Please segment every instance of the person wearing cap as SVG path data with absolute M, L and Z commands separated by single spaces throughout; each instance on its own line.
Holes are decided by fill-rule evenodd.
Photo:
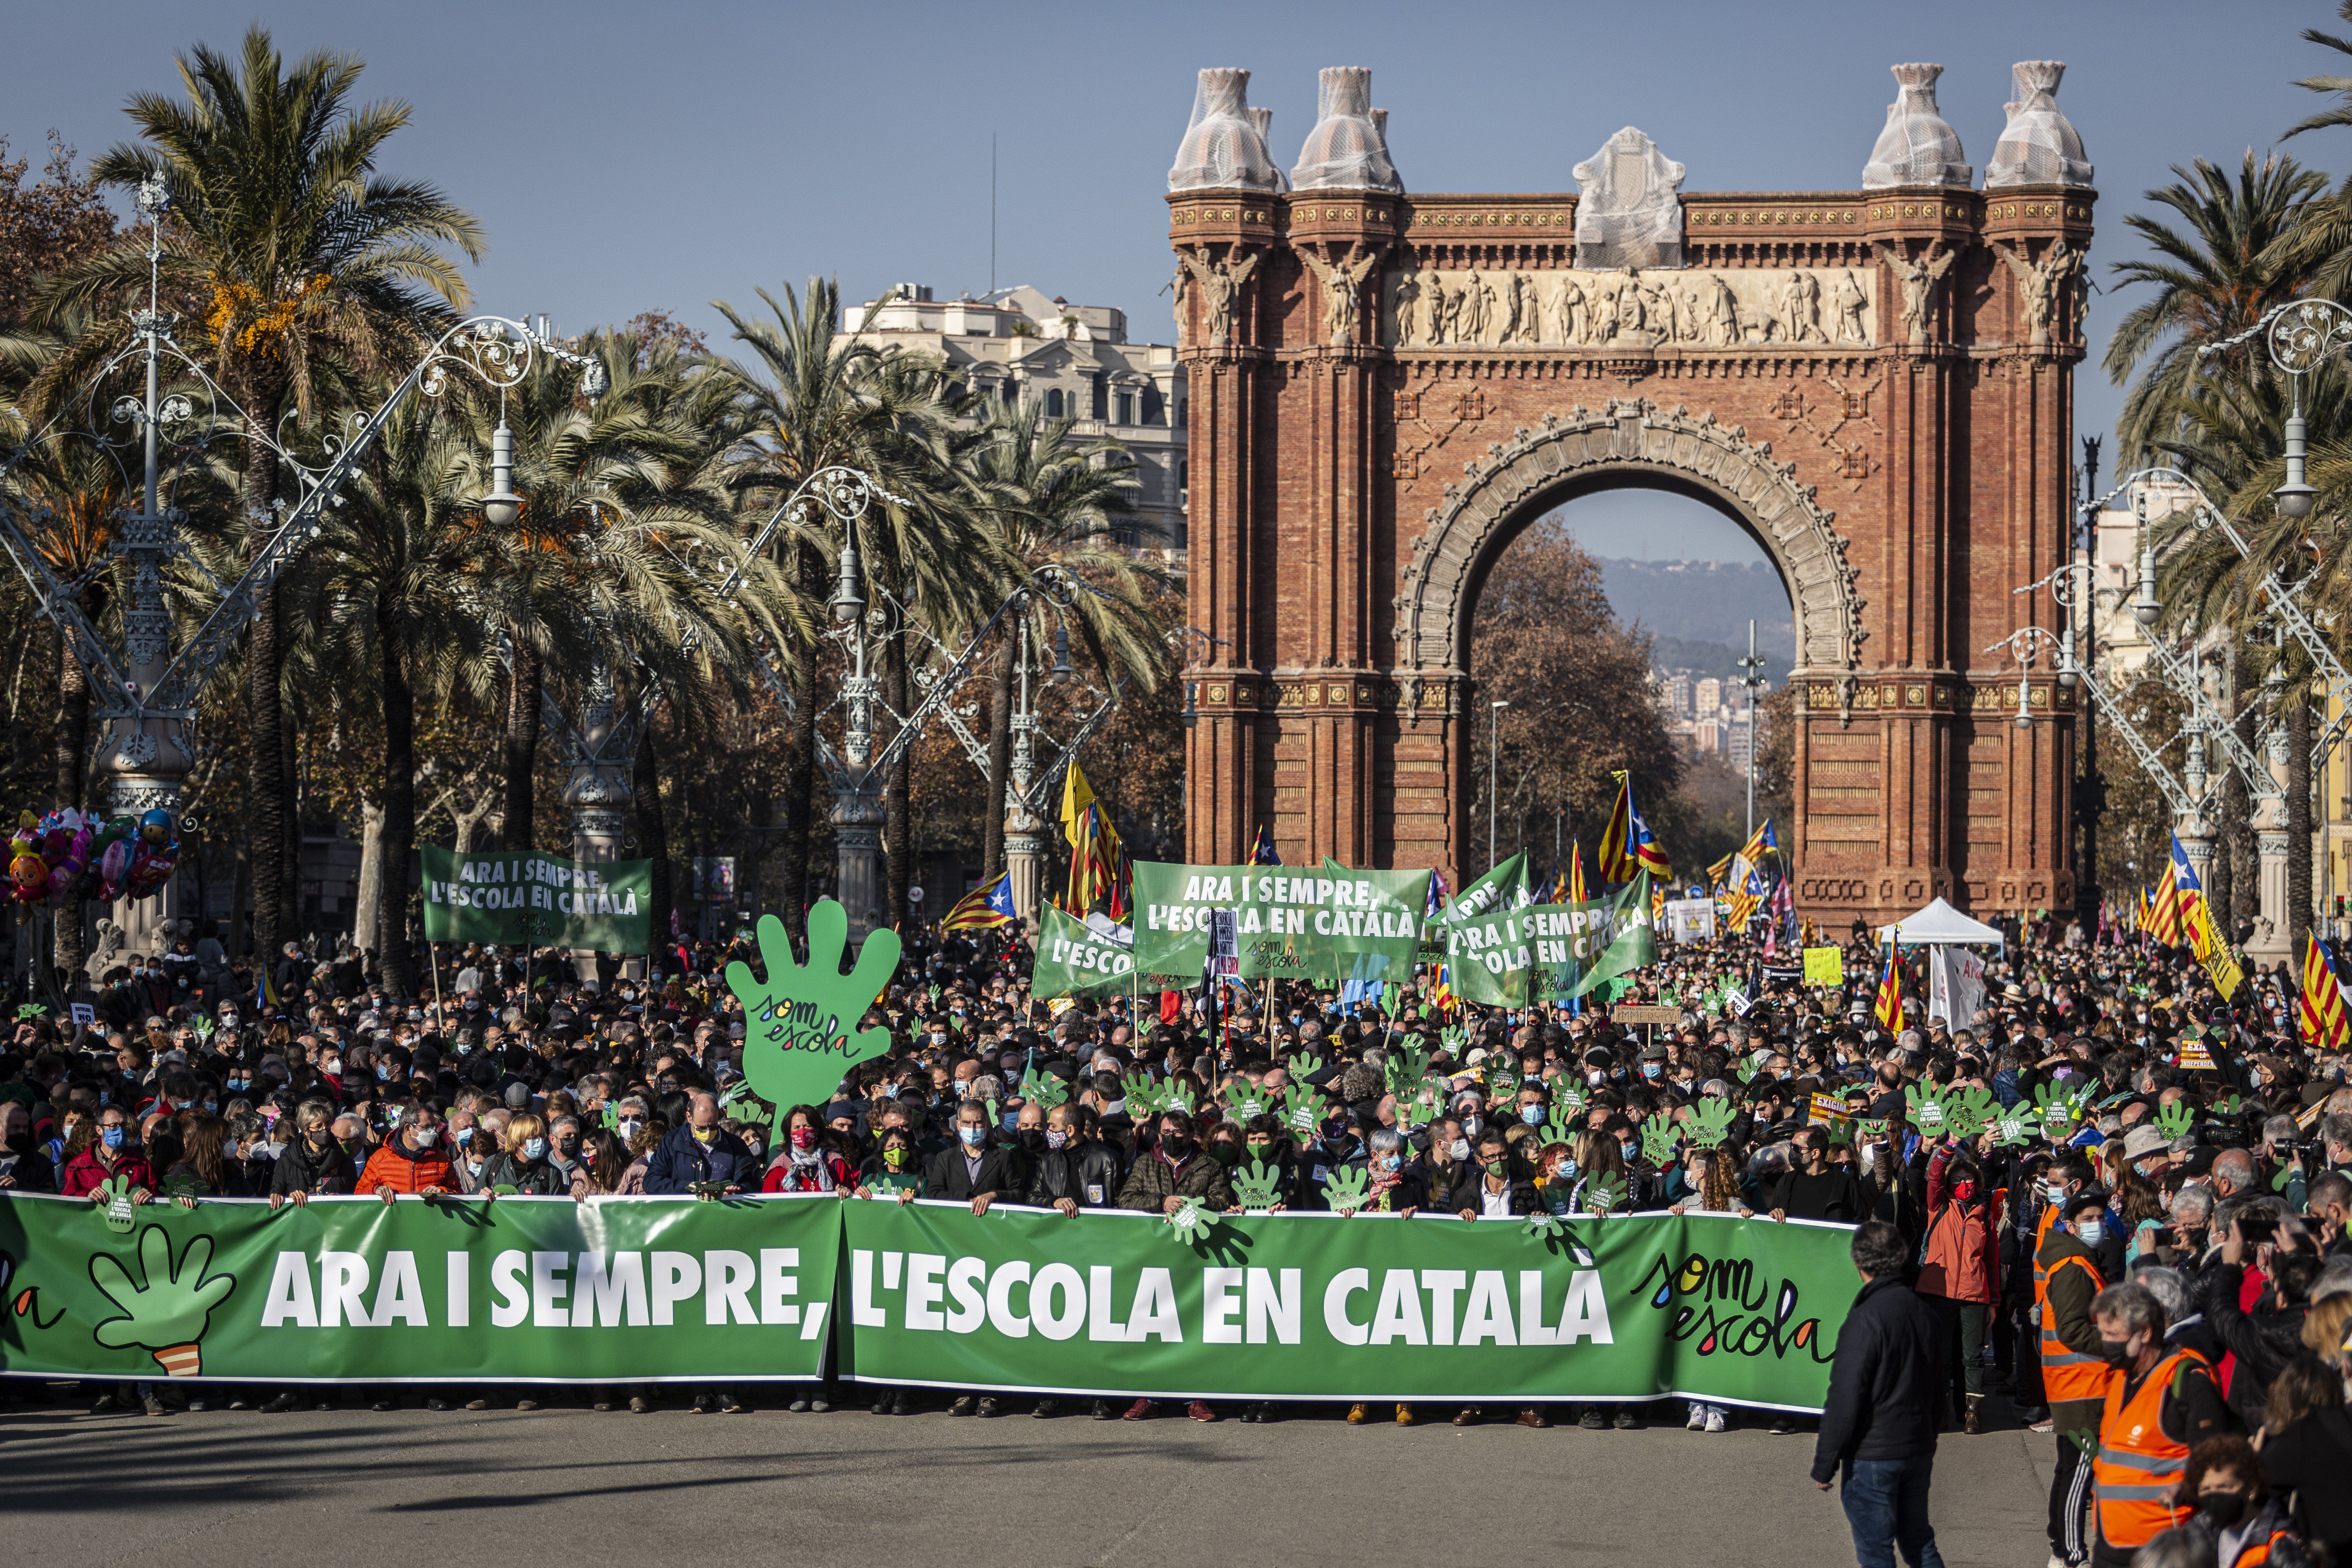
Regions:
M 2093 1465 L 2095 1491 L 2095 1531 L 2092 1561 L 2101 1568 L 2128 1568 L 2137 1552 L 2160 1532 L 2188 1521 L 2193 1506 L 2176 1492 L 2192 1447 L 2229 1431 L 2228 1415 L 2206 1358 L 2196 1350 L 2167 1342 L 2167 1314 L 2157 1296 L 2141 1284 L 2125 1283 L 2102 1289 L 2091 1308 L 2106 1373 L 2097 1445 Z
M 2107 1369 L 2091 1308 L 2107 1283 L 2096 1251 L 2103 1240 L 2107 1194 L 2101 1189 L 2086 1186 L 2064 1199 L 2035 1257 L 2042 1274 L 2040 1321 L 2042 1373 L 2053 1429 L 2060 1436 L 2051 1488 L 2048 1529 L 2053 1558 L 2072 1568 L 2087 1561 L 2091 1550 L 2085 1526 L 2093 1479 L 2088 1455 L 2095 1447 L 2106 1391 Z

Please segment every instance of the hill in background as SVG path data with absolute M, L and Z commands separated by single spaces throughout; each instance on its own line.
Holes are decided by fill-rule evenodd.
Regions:
M 1777 688 L 1784 683 L 1794 655 L 1793 618 L 1789 597 L 1775 570 L 1764 562 L 1648 561 L 1602 557 L 1603 590 L 1621 621 L 1638 624 L 1656 640 L 1654 664 L 1668 670 L 1687 670 L 1696 677 L 1736 678 L 1739 673 L 1736 659 L 1746 651 L 1748 619 L 1756 619 L 1759 650 L 1770 661 L 1764 671 Z

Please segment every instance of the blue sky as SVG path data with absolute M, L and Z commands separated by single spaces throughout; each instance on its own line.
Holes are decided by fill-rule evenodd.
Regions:
M 257 19 L 289 51 L 326 47 L 366 58 L 362 96 L 407 99 L 416 121 L 391 143 L 387 171 L 436 181 L 486 223 L 491 249 L 475 281 L 485 309 L 546 312 L 573 330 L 660 306 L 714 329 L 713 298 L 756 306 L 756 289 L 831 273 L 855 299 L 898 279 L 928 283 L 944 297 L 989 286 L 990 134 L 999 144 L 996 280 L 1128 310 L 1135 336 L 1168 337 L 1164 182 L 1202 65 L 1252 68 L 1251 101 L 1272 108 L 1276 154 L 1287 165 L 1312 121 L 1318 67 L 1367 64 L 1409 190 L 1518 192 L 1573 188 L 1569 170 L 1622 124 L 1637 124 L 1689 169 L 1686 190 L 1853 189 L 1893 93 L 1892 62 L 1942 61 L 1941 104 L 1979 172 L 2000 128 L 2011 61 L 2048 57 L 2069 63 L 2059 101 L 2083 133 L 2102 192 L 2094 276 L 2140 250 L 2120 222 L 2172 163 L 2263 149 L 2321 101 L 2289 83 L 2352 64 L 2298 38 L 2305 26 L 2345 31 L 2331 5 L 2246 0 L 2224 6 L 2158 0 L 1939 4 L 1362 4 L 827 5 L 407 3 L 357 5 L 111 0 L 105 6 L 16 6 L 0 57 L 0 131 L 22 154 L 54 127 L 87 156 L 129 134 L 121 105 L 132 89 L 178 90 L 170 56 L 199 39 L 226 49 Z M 1579 531 L 1606 554 L 1753 556 L 1734 529 L 1688 502 L 1632 493 L 1580 502 Z M 2078 385 L 2082 433 L 2104 429 L 2118 405 L 2094 356 Z M 2352 168 L 2352 132 L 2300 137 L 2289 150 L 2334 176 Z M 2090 312 L 2096 344 L 2131 298 L 2101 295 Z

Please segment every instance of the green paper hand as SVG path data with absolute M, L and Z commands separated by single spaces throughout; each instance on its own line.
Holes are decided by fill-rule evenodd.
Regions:
M 1312 1132 L 1319 1122 L 1327 1101 L 1324 1096 L 1311 1086 L 1299 1082 L 1288 1085 L 1286 1094 L 1286 1108 L 1283 1114 L 1286 1124 L 1299 1132 Z
M 1344 1214 L 1360 1210 L 1369 1200 L 1369 1172 L 1353 1167 L 1342 1166 L 1331 1172 L 1326 1183 L 1326 1198 L 1332 1211 Z
M 1946 1100 L 1942 1093 L 1935 1089 L 1925 1085 L 1912 1085 L 1906 1090 L 1906 1100 L 1914 1124 L 1924 1132 L 1931 1135 L 1948 1131 Z
M 1552 1105 L 1543 1130 L 1548 1143 L 1573 1143 L 1578 1129 L 1575 1122 L 1576 1110 L 1563 1101 Z
M 887 1053 L 891 1040 L 887 1027 L 852 1031 L 897 969 L 902 946 L 898 933 L 884 928 L 869 934 L 849 975 L 840 973 L 840 959 L 846 942 L 847 917 L 839 902 L 824 899 L 808 914 L 809 964 L 795 963 L 786 929 L 772 914 L 761 917 L 756 932 L 767 979 L 758 982 L 746 963 L 730 961 L 725 977 L 746 1014 L 745 1069 L 747 1081 L 760 1097 L 776 1108 L 777 1134 L 785 1110 L 794 1105 L 824 1103 L 851 1067 Z
M 1267 1104 L 1260 1088 L 1244 1079 L 1227 1087 L 1223 1093 L 1223 1101 L 1236 1118 L 1244 1121 L 1265 1112 Z
M 1627 1188 L 1624 1181 L 1603 1172 L 1591 1176 L 1585 1184 L 1584 1194 L 1588 1210 L 1595 1214 L 1605 1215 L 1619 1209 L 1625 1203 Z
M 1956 1140 L 1964 1142 L 1974 1137 L 1993 1121 L 1999 1106 L 1989 1089 L 1970 1086 L 1951 1090 L 1944 1100 L 1944 1111 L 1950 1131 Z
M 1290 1078 L 1295 1082 L 1303 1082 L 1311 1076 L 1321 1071 L 1326 1064 L 1322 1059 L 1310 1054 L 1302 1054 L 1291 1058 L 1286 1065 Z
M 2194 1110 L 2185 1099 L 2159 1107 L 2156 1124 L 2168 1140 L 2183 1136 L 2190 1131 L 2194 1122 Z
M 99 1343 L 112 1348 L 146 1348 L 171 1375 L 194 1375 L 200 1368 L 196 1345 L 207 1327 L 210 1311 L 235 1290 L 236 1280 L 229 1274 L 204 1277 L 214 1250 L 210 1237 L 192 1237 L 174 1267 L 169 1237 L 162 1226 L 149 1226 L 139 1237 L 138 1254 L 143 1280 L 136 1283 L 112 1256 L 100 1254 L 89 1260 L 92 1282 L 125 1315 L 100 1321 L 93 1334 Z
M 1693 1102 L 1694 1118 L 1688 1136 L 1695 1146 L 1706 1149 L 1719 1148 L 1727 1140 L 1736 1112 L 1729 1100 L 1706 1096 Z
M 1675 1154 L 1678 1135 L 1677 1129 L 1671 1112 L 1662 1111 L 1648 1117 L 1643 1123 L 1643 1156 L 1654 1165 L 1662 1167 L 1671 1163 Z
M 2036 1134 L 2039 1118 L 2033 1110 L 2021 1105 L 2000 1116 L 1995 1124 L 1997 1130 L 1995 1142 L 1998 1145 L 2011 1147 L 2021 1146 L 2030 1142 Z
M 1024 1100 L 1035 1103 L 1047 1112 L 1068 1100 L 1068 1088 L 1058 1077 L 1049 1074 L 1039 1074 L 1034 1067 L 1025 1069 L 1019 1084 L 1019 1089 Z
M 1162 1218 L 1168 1236 L 1189 1242 L 1204 1240 L 1221 1223 L 1220 1218 L 1191 1197 L 1184 1197 Z
M 1245 1209 L 1269 1209 L 1278 1197 L 1279 1173 L 1277 1169 L 1265 1165 L 1262 1161 L 1253 1160 L 1246 1167 L 1235 1173 L 1231 1179 L 1231 1186 L 1237 1203 Z

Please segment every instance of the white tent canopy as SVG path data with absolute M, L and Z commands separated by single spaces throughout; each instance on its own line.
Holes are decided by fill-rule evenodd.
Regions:
M 1904 947 L 1940 945 L 1988 945 L 2005 950 L 2004 939 L 1998 930 L 1969 918 L 1939 898 L 1895 925 L 1878 928 L 1877 940 L 1881 946 L 1892 939 Z

